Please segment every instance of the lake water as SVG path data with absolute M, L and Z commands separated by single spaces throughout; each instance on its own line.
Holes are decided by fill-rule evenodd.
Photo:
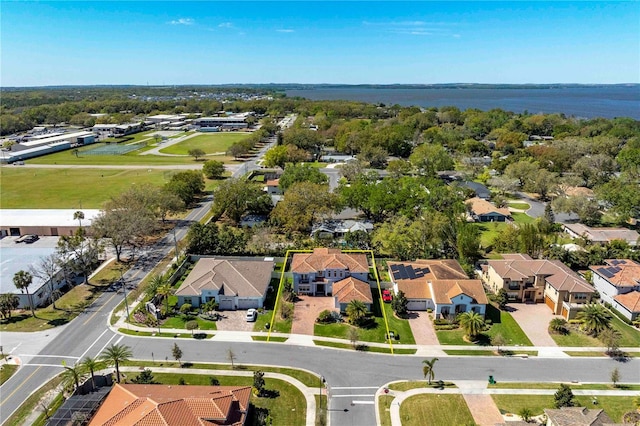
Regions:
M 518 113 L 526 111 L 530 113 L 559 113 L 584 118 L 603 117 L 607 118 L 622 117 L 630 117 L 640 120 L 640 85 L 627 86 L 579 87 L 539 89 L 526 89 L 432 88 L 373 88 L 351 87 L 327 88 L 321 87 L 305 89 L 285 90 L 288 97 L 298 96 L 313 100 L 348 100 L 393 105 L 430 107 L 455 106 L 463 110 L 471 108 L 486 110 L 497 108 Z

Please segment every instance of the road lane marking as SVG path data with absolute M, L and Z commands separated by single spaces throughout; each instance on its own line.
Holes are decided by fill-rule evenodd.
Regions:
M 87 325 L 102 309 L 104 307 L 118 294 L 116 293 L 114 293 L 100 308 L 83 323 L 83 325 Z
M 50 364 L 32 363 L 26 364 L 30 366 L 45 367 L 49 367 L 64 368 L 64 366 L 60 364 Z
M 101 339 L 103 335 L 109 331 L 108 327 L 107 329 L 104 330 L 100 335 L 87 349 L 87 350 L 78 357 L 78 360 L 82 359 L 93 346 Z
M 116 342 L 115 345 L 119 344 L 123 339 L 125 336 L 123 335 L 121 336 L 120 337 Z
M 358 404 L 367 405 L 374 405 L 375 403 L 375 401 L 361 401 L 353 400 L 351 403 L 354 405 Z
M 377 386 L 370 386 L 352 387 L 338 387 L 332 386 L 331 389 L 334 390 L 338 389 L 339 390 L 358 389 L 379 389 L 379 387 Z
M 363 397 L 369 397 L 374 398 L 375 396 L 375 394 L 353 394 L 337 395 L 333 395 L 332 393 L 332 398 L 344 398 Z
M 98 353 L 99 354 L 101 354 L 109 343 L 118 335 L 114 334 L 100 350 Z
M 0 401 L 0 406 L 1 406 L 9 399 L 23 386 L 28 382 L 31 377 L 37 373 L 37 371 L 42 367 L 38 366 L 22 383 L 1 402 Z
M 12 356 L 32 357 L 43 357 L 62 358 L 72 358 L 76 359 L 79 358 L 74 356 L 60 355 L 45 355 L 39 354 L 35 355 L 25 354 L 18 354 Z

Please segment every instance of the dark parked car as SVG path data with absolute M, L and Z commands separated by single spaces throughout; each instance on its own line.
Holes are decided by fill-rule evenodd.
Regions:
M 38 240 L 40 238 L 36 235 L 28 235 L 24 240 L 25 243 L 30 244 Z

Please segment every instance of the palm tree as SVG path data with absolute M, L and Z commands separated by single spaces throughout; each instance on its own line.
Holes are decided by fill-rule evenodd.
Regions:
M 155 296 L 157 294 L 157 290 L 162 286 L 167 284 L 167 280 L 164 274 L 157 274 L 152 277 L 146 290 L 146 293 L 151 297 Z
M 356 300 L 352 300 L 347 306 L 345 310 L 349 318 L 349 322 L 356 325 L 360 324 L 366 316 L 368 312 L 366 306 L 362 301 Z
M 460 324 L 465 331 L 466 334 L 469 339 L 474 339 L 480 332 L 483 328 L 485 324 L 484 318 L 479 314 L 475 312 L 470 311 L 462 313 L 458 316 L 458 320 Z
M 91 377 L 93 389 L 96 389 L 95 378 L 95 371 L 103 368 L 104 363 L 96 358 L 88 356 L 82 360 L 80 364 L 83 369 L 89 372 Z
M 79 221 L 79 226 L 81 230 L 82 228 L 82 219 L 86 218 L 85 217 L 84 213 L 81 211 L 76 211 L 75 213 L 74 211 L 73 219 Z
M 115 369 L 116 369 L 117 383 L 120 383 L 120 376 L 119 367 L 120 363 L 128 361 L 132 354 L 130 347 L 123 345 L 113 344 L 106 348 L 100 356 L 100 360 L 103 361 L 109 365 L 114 365 Z
M 609 327 L 611 319 L 611 315 L 607 311 L 603 305 L 592 303 L 584 305 L 583 309 L 577 314 L 576 319 L 580 320 L 582 324 L 582 328 L 589 334 L 596 335 L 596 336 Z
M 549 328 L 552 332 L 560 334 L 562 334 L 566 333 L 567 329 L 567 322 L 564 318 L 556 317 L 551 320 L 549 324 Z
M 35 317 L 35 313 L 33 305 L 32 297 L 30 293 L 28 287 L 32 284 L 33 280 L 33 276 L 28 272 L 21 270 L 16 272 L 13 278 L 14 286 L 22 292 L 26 292 L 28 298 L 31 311 L 33 317 Z
M 425 378 L 428 378 L 428 385 L 431 385 L 431 383 L 435 376 L 434 367 L 435 362 L 438 361 L 438 358 L 434 358 L 430 360 L 423 360 L 423 374 Z
M 163 297 L 165 302 L 165 314 L 168 315 L 169 311 L 169 297 L 172 293 L 172 287 L 167 283 L 165 284 L 160 286 L 157 290 L 157 294 Z
M 80 382 L 84 377 L 84 371 L 80 365 L 74 365 L 71 367 L 67 366 L 63 360 L 62 364 L 65 370 L 62 374 L 63 380 L 64 378 L 65 383 L 74 385 L 74 391 L 79 387 Z

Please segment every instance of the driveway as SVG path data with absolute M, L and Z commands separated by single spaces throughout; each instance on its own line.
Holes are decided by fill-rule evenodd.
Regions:
M 247 322 L 245 318 L 246 318 L 246 310 L 238 310 L 236 311 L 225 311 L 221 312 L 222 318 L 216 322 L 217 328 L 218 330 L 229 331 L 253 331 L 253 329 L 255 322 Z
M 439 345 L 439 343 L 431 319 L 426 311 L 410 311 L 408 321 L 416 343 L 418 345 Z
M 314 325 L 319 313 L 325 310 L 338 311 L 335 307 L 335 299 L 331 297 L 305 296 L 298 296 L 299 301 L 295 302 L 294 315 L 291 333 L 294 334 L 304 334 L 313 336 L 314 332 Z
M 555 341 L 549 336 L 548 329 L 549 322 L 555 317 L 560 317 L 553 314 L 551 310 L 543 303 L 532 304 L 518 303 L 508 304 L 509 312 L 532 342 L 534 346 L 548 346 L 557 347 Z

